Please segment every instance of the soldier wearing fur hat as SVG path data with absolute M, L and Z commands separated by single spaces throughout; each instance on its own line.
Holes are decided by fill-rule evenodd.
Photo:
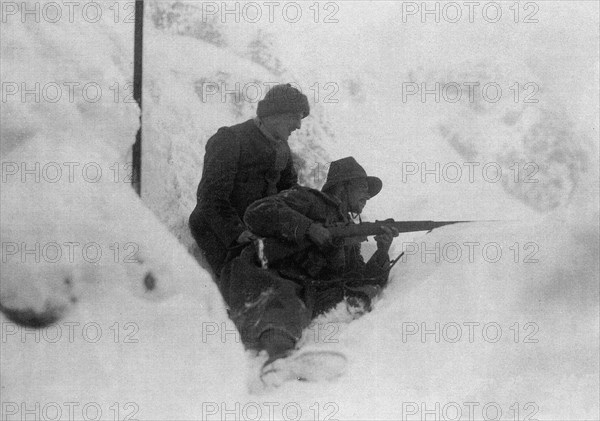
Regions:
M 279 242 L 280 247 L 293 250 L 278 260 L 269 260 L 268 270 L 260 267 L 254 245 L 247 247 L 240 257 L 227 264 L 222 273 L 221 290 L 226 301 L 229 305 L 231 318 L 236 324 L 247 347 L 267 351 L 269 357 L 262 372 L 268 372 L 273 362 L 289 354 L 312 318 L 332 308 L 344 300 L 354 309 L 369 310 L 372 298 L 386 285 L 390 262 L 388 251 L 393 239 L 399 233 L 394 229 L 386 229 L 386 233 L 375 237 L 377 250 L 366 264 L 360 252 L 360 242 L 351 244 L 334 244 L 326 225 L 353 223 L 351 213 L 360 214 L 368 200 L 380 192 L 383 184 L 379 178 L 368 175 L 352 156 L 331 163 L 327 180 L 321 191 L 298 186 L 273 196 L 262 199 L 250 205 L 245 214 L 244 220 L 253 233 L 268 240 Z
M 221 128 L 207 142 L 202 175 L 197 191 L 197 204 L 189 219 L 189 224 L 192 234 L 217 277 L 228 256 L 242 245 L 251 242 L 252 236 L 242 221 L 246 208 L 254 201 L 297 185 L 297 174 L 294 168 L 290 149 L 287 142 L 291 132 L 301 128 L 301 120 L 309 114 L 310 110 L 307 97 L 289 84 L 273 86 L 258 104 L 256 118 L 234 126 Z

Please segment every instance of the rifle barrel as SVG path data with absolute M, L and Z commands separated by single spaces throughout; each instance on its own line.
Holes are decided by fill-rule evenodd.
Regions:
M 339 227 L 328 227 L 334 238 L 363 237 L 381 234 L 385 232 L 382 227 L 394 227 L 400 233 L 423 231 L 429 231 L 447 225 L 461 223 L 476 222 L 474 221 L 435 221 L 427 220 L 405 221 L 396 221 L 391 220 L 387 221 L 383 221 L 367 222 Z

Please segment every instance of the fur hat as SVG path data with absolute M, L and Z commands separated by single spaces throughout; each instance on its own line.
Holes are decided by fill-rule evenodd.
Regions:
M 368 181 L 369 195 L 372 197 L 378 194 L 382 188 L 382 180 L 376 177 L 367 175 L 363 167 L 356 161 L 354 157 L 347 157 L 331 162 L 327 177 L 327 181 L 321 190 L 325 192 L 339 184 L 350 180 L 364 178 Z
M 310 109 L 307 97 L 297 89 L 293 87 L 289 83 L 274 86 L 267 92 L 264 99 L 258 102 L 257 115 L 260 119 L 271 115 L 302 112 L 304 118 L 309 115 Z

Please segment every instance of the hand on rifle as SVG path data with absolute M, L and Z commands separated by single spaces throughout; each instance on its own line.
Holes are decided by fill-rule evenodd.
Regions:
M 376 235 L 374 238 L 377 243 L 377 249 L 387 253 L 392 243 L 394 237 L 397 237 L 399 234 L 398 230 L 392 226 L 382 226 L 381 229 L 385 232 L 382 234 Z
M 332 245 L 332 237 L 330 232 L 322 224 L 318 223 L 313 223 L 309 226 L 307 234 L 310 240 L 314 243 L 321 248 L 326 248 Z

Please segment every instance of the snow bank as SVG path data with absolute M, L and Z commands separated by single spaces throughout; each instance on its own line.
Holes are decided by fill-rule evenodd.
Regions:
M 73 23 L 66 17 L 55 24 L 31 17 L 23 24 L 18 13 L 2 24 L 2 77 L 6 98 L 2 105 L 2 143 L 3 165 L 1 226 L 2 262 L 0 301 L 2 308 L 2 417 L 22 416 L 26 410 L 33 410 L 37 419 L 59 416 L 55 419 L 94 418 L 100 410 L 103 418 L 190 419 L 201 410 L 202 402 L 239 394 L 243 386 L 222 363 L 223 358 L 238 367 L 239 376 L 244 377 L 245 361 L 240 342 L 225 346 L 221 339 L 207 340 L 206 331 L 228 320 L 223 303 L 214 282 L 133 192 L 130 183 L 130 151 L 139 123 L 138 106 L 130 100 L 133 44 L 133 24 L 115 21 L 107 6 L 100 21 L 89 23 L 76 14 Z M 30 2 L 16 5 L 31 10 L 45 10 L 47 3 Z M 8 96 L 8 82 L 19 91 Z M 23 86 L 35 93 L 22 96 Z
M 313 386 L 289 383 L 267 398 L 285 402 L 294 396 L 309 420 L 309 405 L 318 406 L 339 419 L 417 420 L 422 419 L 520 419 L 527 416 L 537 419 L 593 419 L 597 416 L 599 327 L 598 322 L 598 230 L 592 230 L 586 225 L 570 225 L 549 218 L 540 223 L 494 223 L 448 226 L 394 245 L 406 247 L 409 253 L 392 273 L 392 281 L 373 312 L 351 322 L 341 309 L 318 320 L 305 333 L 305 346 L 344 351 L 350 358 L 350 372 L 336 384 Z

